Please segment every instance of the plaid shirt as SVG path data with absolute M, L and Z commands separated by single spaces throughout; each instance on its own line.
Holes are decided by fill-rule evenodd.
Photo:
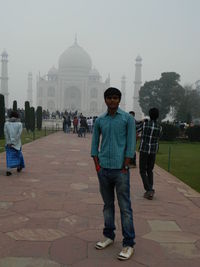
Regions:
M 139 149 L 139 151 L 144 152 L 149 154 L 153 154 L 157 153 L 159 144 L 158 143 L 160 136 L 161 136 L 162 128 L 157 121 L 149 120 L 151 121 L 146 121 L 138 123 L 136 128 L 137 132 L 141 132 L 141 139 Z

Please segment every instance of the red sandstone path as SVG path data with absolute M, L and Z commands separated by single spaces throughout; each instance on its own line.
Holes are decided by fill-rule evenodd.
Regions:
M 150 201 L 143 198 L 143 186 L 137 169 L 131 169 L 131 193 L 136 233 L 136 247 L 135 254 L 128 262 L 119 262 L 116 257 L 121 248 L 121 231 L 119 209 L 116 209 L 116 240 L 114 245 L 101 252 L 94 249 L 95 242 L 102 237 L 103 220 L 102 213 L 102 202 L 99 192 L 97 179 L 90 153 L 91 135 L 81 139 L 75 135 L 58 132 L 23 146 L 23 151 L 26 163 L 26 168 L 20 175 L 15 171 L 11 177 L 5 177 L 5 153 L 0 154 L 0 267 L 66 267 L 70 266 L 77 267 L 116 266 L 151 267 L 200 267 L 200 195 L 174 177 L 158 167 L 155 167 L 155 185 L 156 193 L 154 201 Z

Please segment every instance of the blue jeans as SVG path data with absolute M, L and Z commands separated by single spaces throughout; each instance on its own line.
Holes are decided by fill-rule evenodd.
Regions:
M 130 194 L 130 175 L 129 171 L 126 173 L 122 173 L 122 171 L 117 169 L 107 169 L 101 168 L 98 173 L 100 192 L 104 202 L 103 215 L 104 213 L 104 227 L 103 234 L 108 238 L 114 240 L 115 236 L 114 230 L 116 229 L 115 224 L 115 207 L 114 203 L 115 199 L 115 194 L 114 192 L 116 188 L 116 193 L 120 210 L 123 239 L 123 246 L 129 246 L 133 247 L 135 243 L 134 241 L 135 237 L 135 232 L 133 222 L 133 218 L 131 205 Z
M 66 124 L 65 132 L 68 133 L 70 133 L 70 126 Z

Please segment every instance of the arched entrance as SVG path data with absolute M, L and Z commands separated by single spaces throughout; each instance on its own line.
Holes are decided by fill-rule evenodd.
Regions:
M 53 100 L 49 100 L 47 104 L 47 108 L 50 112 L 54 112 L 55 110 L 55 102 Z
M 81 109 L 81 93 L 80 89 L 74 86 L 72 86 L 65 89 L 64 98 L 64 107 L 69 111 L 75 112 L 76 110 L 80 111 Z

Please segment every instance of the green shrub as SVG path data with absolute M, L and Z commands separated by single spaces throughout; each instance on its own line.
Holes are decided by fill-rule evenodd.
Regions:
M 27 131 L 31 130 L 30 129 L 30 106 L 29 101 L 26 101 L 25 104 L 25 126 Z
M 191 142 L 196 141 L 200 141 L 200 126 L 192 126 L 194 127 L 189 127 L 186 131 L 186 136 L 187 134 L 188 138 Z
M 164 123 L 160 124 L 162 125 L 162 135 L 160 139 L 160 140 L 167 141 L 174 141 L 179 135 L 179 131 L 178 127 L 172 124 L 166 123 Z
M 34 107 L 31 107 L 30 110 L 30 129 L 33 133 L 35 130 L 35 111 Z
M 5 115 L 5 104 L 4 95 L 0 94 L 0 139 L 3 139 L 4 137 L 4 131 Z
M 13 102 L 13 111 L 17 111 L 17 101 L 15 99 Z
M 42 108 L 43 107 L 39 106 L 38 105 L 36 113 L 37 119 L 37 129 L 40 130 L 41 130 L 42 126 Z

